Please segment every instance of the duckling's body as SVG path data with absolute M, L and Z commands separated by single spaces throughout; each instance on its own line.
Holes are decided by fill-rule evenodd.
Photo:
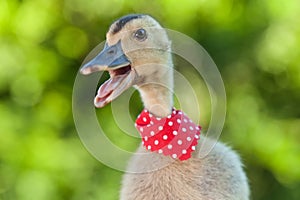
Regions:
M 241 163 L 236 153 L 226 146 L 218 142 L 211 152 L 205 157 L 200 159 L 197 151 L 194 153 L 193 157 L 185 161 L 176 161 L 159 170 L 142 174 L 125 174 L 123 178 L 120 200 L 249 200 L 249 191 L 246 177 L 242 169 Z M 136 153 L 129 162 L 128 171 L 148 171 L 165 162 L 170 159 L 163 155 L 157 155 L 157 153 L 152 153 L 151 159 L 144 159 Z M 137 153 L 148 153 L 142 145 L 138 148 Z M 202 143 L 204 137 L 200 138 L 199 147 Z
M 198 144 L 190 159 L 182 161 L 159 153 L 146 150 L 142 144 L 130 160 L 128 165 L 127 172 L 123 178 L 120 196 L 121 200 L 249 200 L 249 190 L 246 176 L 243 171 L 241 162 L 237 154 L 226 146 L 201 136 Z M 133 86 L 138 89 L 145 107 L 150 114 L 162 118 L 166 117 L 172 112 L 173 104 L 172 96 L 173 82 L 173 67 L 172 58 L 170 52 L 171 44 L 164 29 L 154 19 L 147 15 L 128 15 L 118 20 L 112 24 L 107 34 L 107 44 L 104 50 L 82 68 L 81 72 L 85 75 L 94 71 L 105 70 L 110 71 L 111 79 L 101 86 L 95 99 L 95 106 L 102 107 L 114 99 L 130 86 Z M 208 155 L 204 157 L 199 150 L 203 141 L 207 142 L 216 143 L 214 147 Z

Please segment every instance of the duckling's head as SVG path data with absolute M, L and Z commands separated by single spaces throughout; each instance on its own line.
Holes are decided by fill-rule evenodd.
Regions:
M 148 86 L 152 84 L 160 84 L 166 87 L 172 87 L 172 61 L 170 51 L 171 42 L 169 40 L 166 32 L 157 21 L 148 15 L 136 14 L 132 14 L 120 18 L 111 25 L 106 35 L 106 43 L 104 49 L 95 57 L 81 68 L 80 72 L 83 74 L 89 74 L 96 71 L 108 71 L 110 75 L 110 79 L 105 82 L 99 89 L 94 101 L 96 107 L 103 107 L 114 99 L 131 86 L 135 86 L 140 89 Z

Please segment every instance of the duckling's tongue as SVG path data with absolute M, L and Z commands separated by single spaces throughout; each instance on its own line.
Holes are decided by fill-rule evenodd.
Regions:
M 135 73 L 131 72 L 130 73 L 122 74 L 123 75 L 112 76 L 111 78 L 101 85 L 94 100 L 94 105 L 99 108 L 104 106 L 113 100 L 118 96 L 125 90 L 131 86 L 134 78 L 134 74 Z

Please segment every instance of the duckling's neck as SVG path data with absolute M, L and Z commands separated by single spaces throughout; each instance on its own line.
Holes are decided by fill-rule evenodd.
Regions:
M 173 106 L 173 66 L 171 63 L 170 66 L 167 68 L 163 70 L 158 71 L 150 76 L 149 77 L 145 77 L 144 83 L 140 85 L 136 88 L 139 90 L 144 106 L 149 112 L 158 117 L 166 117 L 171 113 Z
M 172 97 L 172 93 L 169 89 L 162 86 L 155 85 L 149 84 L 149 85 L 139 88 L 140 93 L 145 107 L 149 112 L 158 117 L 164 117 L 168 116 L 171 112 L 173 105 Z

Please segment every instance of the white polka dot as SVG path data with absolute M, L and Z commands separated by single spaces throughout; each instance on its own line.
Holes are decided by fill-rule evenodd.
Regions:
M 183 141 L 182 143 L 182 140 L 179 140 L 177 141 L 178 145 L 182 145 Z
M 160 126 L 159 125 L 158 130 L 162 131 L 160 130 L 163 130 L 163 126 Z
M 174 159 L 178 157 L 177 156 L 176 154 L 172 154 L 172 156 Z
M 148 145 L 147 148 L 149 151 L 151 149 L 151 145 Z
M 157 117 L 156 118 L 158 121 L 162 119 L 158 117 Z
M 137 127 L 137 123 L 135 123 L 135 127 Z
M 160 149 L 159 148 L 158 153 L 162 154 L 160 153 L 163 153 L 163 151 L 164 150 Z
M 184 119 L 184 122 L 187 123 L 189 121 L 186 119 Z
M 174 109 L 173 114 L 176 114 L 176 111 Z
M 156 139 L 154 142 L 155 145 L 158 145 L 159 143 L 158 139 L 157 141 Z
M 143 128 L 141 126 L 140 131 L 143 132 Z
M 177 113 L 181 115 L 183 113 L 180 111 Z
M 153 125 L 155 123 L 152 121 L 150 121 L 150 124 Z
M 167 135 L 163 135 L 163 139 L 166 140 L 168 139 L 168 136 Z
M 190 120 L 189 118 L 189 122 L 192 122 L 191 118 Z
M 173 132 L 173 135 L 177 135 L 178 133 L 175 129 Z
M 144 141 L 142 141 L 143 146 L 144 145 Z
M 150 127 L 152 125 L 148 124 L 147 125 L 146 127 Z
M 189 128 L 190 130 L 194 130 L 194 129 L 191 125 Z
M 144 138 L 145 141 L 148 141 L 148 137 L 146 135 Z
M 151 131 L 150 134 L 152 136 L 154 136 L 155 132 L 153 131 Z
M 149 110 L 145 110 L 146 114 L 148 111 Z
M 147 121 L 146 117 L 143 117 L 143 121 L 146 122 Z
M 167 148 L 170 149 L 172 149 L 172 145 L 170 144 L 168 144 Z
M 194 136 L 196 137 L 194 138 L 199 139 L 199 136 L 197 135 Z
M 170 120 L 168 123 L 169 126 L 172 126 L 173 124 L 172 120 L 171 122 Z
M 191 141 L 191 137 L 187 137 L 187 141 Z
M 186 154 L 187 152 L 184 148 L 182 151 L 182 154 Z
M 181 122 L 181 120 L 179 119 L 177 119 L 177 123 L 180 124 Z
M 153 115 L 151 114 L 149 114 L 149 117 L 153 117 Z
M 192 146 L 191 149 L 194 150 L 196 149 L 195 146 Z
M 182 131 L 185 132 L 187 131 L 186 128 L 182 128 Z
M 170 119 L 171 117 L 171 115 L 168 115 L 167 118 Z
M 197 126 L 196 125 L 196 130 L 200 130 L 201 129 Z

